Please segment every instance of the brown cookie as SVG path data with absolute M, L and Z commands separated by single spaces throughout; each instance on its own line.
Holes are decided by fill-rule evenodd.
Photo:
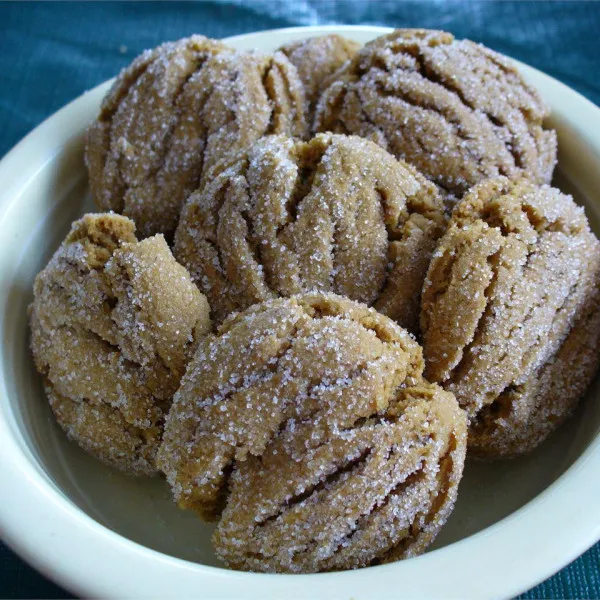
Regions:
M 427 377 L 452 391 L 473 420 L 471 434 L 479 453 L 491 455 L 513 455 L 537 445 L 566 416 L 588 384 L 595 370 L 598 334 L 595 307 L 600 264 L 600 244 L 591 231 L 582 208 L 576 206 L 571 198 L 548 186 L 539 187 L 525 180 L 513 182 L 501 177 L 476 186 L 455 209 L 449 228 L 436 249 L 423 289 L 421 321 Z M 567 359 L 564 354 L 589 354 L 589 366 L 576 370 L 582 379 L 561 388 L 561 383 L 578 379 L 572 374 L 560 373 L 559 364 Z M 590 331 L 577 333 L 581 322 L 587 323 Z
M 315 119 L 315 130 L 357 134 L 375 141 L 396 156 L 413 164 L 425 175 L 459 198 L 473 185 L 491 177 L 503 175 L 513 178 L 525 176 L 538 183 L 549 183 L 556 161 L 556 132 L 543 129 L 542 122 L 549 112 L 536 90 L 527 84 L 509 60 L 483 46 L 467 40 L 457 41 L 447 32 L 413 29 L 401 29 L 366 44 L 348 65 L 338 73 L 319 101 Z
M 161 232 L 170 237 L 174 232 L 183 201 L 198 186 L 202 173 L 221 157 L 244 147 L 265 134 L 276 133 L 303 136 L 306 132 L 304 91 L 295 69 L 283 54 L 236 53 L 220 42 L 199 36 L 165 44 L 143 54 L 121 73 L 103 102 L 100 114 L 87 132 L 86 157 L 92 193 L 101 208 L 122 213 L 134 219 L 143 237 Z
M 328 86 L 330 77 L 334 75 L 348 60 L 352 59 L 359 49 L 360 44 L 336 34 L 332 34 L 300 40 L 284 45 L 280 49 L 297 69 L 304 87 L 308 104 L 309 124 L 312 124 L 315 108 L 320 95 Z
M 198 337 L 210 329 L 208 304 L 183 267 L 176 262 L 161 235 L 137 243 L 133 221 L 117 215 L 85 215 L 74 223 L 67 238 L 35 281 L 31 311 L 32 349 L 37 369 L 44 376 L 47 393 L 57 419 L 70 438 L 101 460 L 124 471 L 139 474 L 150 474 L 156 471 L 154 460 L 160 440 L 163 419 Z
M 158 456 L 158 465 L 165 472 L 179 506 L 196 509 L 204 518 L 213 519 L 220 513 L 232 468 L 250 455 L 261 456 L 272 440 L 301 426 L 311 427 L 311 444 L 320 445 L 334 433 L 386 409 L 398 386 L 414 384 L 420 379 L 423 367 L 421 349 L 408 333 L 389 319 L 362 305 L 332 294 L 308 294 L 259 304 L 224 321 L 216 336 L 204 339 L 190 363 L 167 419 L 164 437 Z
M 217 553 L 231 568 L 254 571 L 303 573 L 358 568 L 377 562 L 387 562 L 420 554 L 435 537 L 453 508 L 464 463 L 466 444 L 466 418 L 453 396 L 437 386 L 422 382 L 414 386 L 400 389 L 383 413 L 356 420 L 349 419 L 342 428 L 335 428 L 326 439 L 315 442 L 311 422 L 301 422 L 285 431 L 259 456 L 252 456 L 236 465 L 230 484 L 231 494 L 213 539 Z
M 231 312 L 274 297 L 313 291 L 334 292 L 368 304 L 412 330 L 417 330 L 420 292 L 433 249 L 445 228 L 443 203 L 437 189 L 413 168 L 397 160 L 372 142 L 357 137 L 326 134 L 317 136 L 307 143 L 281 136 L 265 137 L 229 163 L 220 162 L 211 179 L 187 200 L 176 234 L 174 251 L 178 260 L 187 267 L 201 290 L 207 294 L 217 323 Z

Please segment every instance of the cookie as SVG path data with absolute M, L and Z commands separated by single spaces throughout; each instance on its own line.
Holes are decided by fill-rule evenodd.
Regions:
M 413 164 L 426 176 L 455 196 L 460 198 L 471 186 L 488 178 L 502 175 L 514 178 L 524 176 L 539 184 L 550 182 L 556 159 L 556 136 L 554 131 L 544 129 L 543 122 L 549 111 L 536 90 L 527 84 L 509 60 L 483 46 L 467 40 L 455 40 L 451 34 L 440 31 L 413 29 L 399 29 L 364 46 L 347 66 L 339 71 L 327 90 L 323 92 L 316 111 L 315 130 L 360 135 L 376 142 L 396 156 Z
M 445 522 L 453 507 L 462 473 L 466 446 L 466 419 L 452 395 L 433 385 L 422 382 L 414 386 L 400 389 L 383 413 L 346 423 L 343 428 L 334 429 L 327 438 L 315 444 L 311 422 L 301 422 L 278 437 L 261 456 L 252 456 L 236 465 L 230 484 L 231 494 L 213 539 L 217 555 L 234 569 L 255 571 L 305 573 L 357 568 L 414 556 L 424 551 Z
M 303 136 L 306 132 L 304 91 L 295 68 L 283 54 L 236 53 L 220 42 L 199 36 L 165 44 L 143 54 L 121 73 L 104 100 L 98 117 L 87 132 L 86 157 L 92 193 L 100 208 L 121 213 L 133 219 L 143 237 L 160 232 L 171 238 L 175 229 L 183 201 L 198 185 L 203 172 L 225 155 L 242 148 L 265 134 L 276 133 Z
M 198 338 L 210 329 L 208 304 L 183 267 L 176 263 L 163 237 L 158 235 L 137 243 L 134 223 L 128 218 L 111 214 L 86 215 L 74 224 L 66 239 L 34 282 L 34 300 L 30 311 L 31 345 L 37 369 L 43 376 L 48 397 L 57 420 L 68 436 L 93 455 L 114 467 L 135 474 L 156 473 L 155 457 L 161 436 L 164 416 Z
M 537 445 L 571 409 L 589 382 L 596 367 L 574 369 L 582 378 L 577 384 L 565 383 L 577 375 L 560 373 L 561 352 L 590 353 L 590 364 L 595 364 L 597 325 L 596 317 L 583 317 L 594 303 L 600 270 L 600 244 L 591 231 L 582 208 L 575 205 L 572 198 L 549 186 L 537 186 L 526 180 L 514 182 L 500 178 L 476 186 L 455 209 L 448 229 L 437 247 L 423 288 L 421 321 L 427 378 L 453 392 L 472 420 L 472 438 L 481 453 L 492 455 L 513 455 Z M 584 331 L 578 332 L 580 322 L 588 322 L 593 330 L 584 333 L 591 336 L 586 342 L 579 342 Z
M 304 86 L 308 108 L 308 122 L 312 124 L 315 108 L 320 95 L 329 84 L 329 80 L 348 60 L 352 59 L 359 49 L 360 44 L 336 34 L 332 34 L 294 41 L 279 48 L 297 69 L 300 78 Z
M 222 324 L 216 335 L 203 340 L 190 363 L 167 418 L 163 442 L 159 451 L 158 462 L 172 488 L 175 499 L 181 507 L 194 509 L 205 519 L 215 519 L 222 510 L 231 470 L 251 456 L 261 456 L 273 439 L 304 426 L 311 427 L 311 444 L 320 445 L 335 431 L 342 430 L 385 409 L 399 386 L 418 382 L 423 368 L 421 348 L 408 333 L 389 319 L 362 305 L 332 294 L 309 294 L 257 304 L 243 313 L 233 315 Z
M 215 320 L 219 323 L 230 313 L 271 298 L 313 291 L 332 292 L 369 304 L 413 331 L 418 328 L 420 292 L 431 255 L 446 223 L 442 199 L 436 188 L 409 165 L 397 160 L 375 144 L 357 137 L 325 134 L 304 142 L 281 136 L 264 137 L 230 163 L 220 163 L 211 181 L 191 195 L 184 208 L 175 238 L 174 253 L 209 299 Z

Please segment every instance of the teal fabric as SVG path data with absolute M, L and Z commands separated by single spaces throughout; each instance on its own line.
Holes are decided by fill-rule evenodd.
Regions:
M 341 23 L 448 29 L 458 37 L 468 37 L 530 64 L 554 76 L 600 105 L 600 2 L 455 2 L 446 0 L 410 2 L 354 0 L 345 1 L 277 0 L 224 0 L 210 2 L 178 3 L 0 3 L 0 157 L 27 133 L 59 108 L 88 89 L 113 76 L 143 49 L 154 46 L 163 41 L 198 33 L 213 37 L 222 37 L 252 31 L 291 26 Z M 600 598 L 600 544 L 596 546 L 555 576 L 525 594 L 522 598 Z M 71 596 L 36 573 L 4 546 L 0 546 L 0 597 L 22 597 L 66 598 Z

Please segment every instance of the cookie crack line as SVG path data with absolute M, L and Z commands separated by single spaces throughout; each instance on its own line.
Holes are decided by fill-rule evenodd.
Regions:
M 268 99 L 270 111 L 269 120 L 264 135 L 272 134 L 277 132 L 279 128 L 276 123 L 278 116 L 276 108 L 279 106 L 279 101 L 275 92 L 269 84 L 269 78 L 274 78 L 274 70 L 289 84 L 289 80 L 285 77 L 283 72 L 275 63 L 274 58 L 271 58 L 269 62 L 265 67 L 265 70 L 261 78 L 261 83 L 266 96 Z M 291 96 L 288 95 L 287 101 L 291 100 Z M 290 106 L 294 102 L 289 102 Z
M 358 325 L 367 331 L 374 333 L 378 340 L 385 344 L 397 344 L 403 352 L 410 354 L 411 351 L 401 338 L 396 338 L 392 341 L 389 335 L 383 334 L 384 328 L 375 323 L 369 322 L 366 317 L 359 317 L 352 315 L 348 316 L 344 315 L 342 310 L 338 309 L 334 311 L 328 311 L 325 307 L 312 304 L 301 304 L 300 305 L 305 311 L 307 315 L 313 318 L 321 319 L 329 317 L 336 318 L 349 321 Z M 303 296 L 319 296 L 318 292 L 309 292 Z M 296 297 L 302 298 L 303 294 Z M 375 314 L 375 310 L 371 311 Z
M 447 469 L 439 468 L 445 476 L 438 492 L 428 507 L 428 512 L 424 515 L 421 513 L 417 514 L 412 525 L 408 528 L 407 535 L 397 543 L 389 548 L 377 559 L 372 564 L 378 564 L 382 559 L 386 562 L 396 559 L 401 556 L 406 557 L 411 547 L 422 535 L 427 534 L 426 530 L 419 530 L 414 527 L 414 523 L 422 522 L 423 519 L 425 527 L 429 526 L 432 522 L 440 509 L 448 502 L 448 496 L 452 482 L 452 476 L 455 470 L 455 462 L 453 458 L 458 446 L 456 436 L 452 434 L 449 439 L 448 450 L 439 461 L 439 465 L 451 464 Z M 419 483 L 426 479 L 425 472 L 422 470 L 412 474 L 414 477 L 412 484 Z M 452 504 L 446 508 L 452 511 Z
M 134 291 L 135 287 L 127 270 L 123 268 L 119 268 L 120 275 L 123 279 L 126 290 L 126 295 L 135 297 Z M 170 366 L 158 349 L 154 349 L 152 353 L 157 362 L 161 364 L 165 371 L 171 374 L 176 374 L 176 370 L 174 366 Z M 119 325 L 114 317 L 121 301 L 117 295 L 113 297 L 116 299 L 116 304 L 112 307 L 110 315 L 115 327 L 119 330 Z M 138 317 L 144 312 L 139 303 L 131 301 L 130 306 Z M 132 363 L 138 365 L 139 368 L 144 369 L 149 366 L 141 362 L 135 361 L 128 359 Z M 125 354 L 121 346 L 117 345 L 115 346 L 123 355 Z M 185 345 L 192 343 L 188 340 Z M 114 290 L 110 291 L 114 294 Z
M 166 166 L 165 159 L 172 148 L 171 145 L 174 133 L 178 126 L 183 115 L 182 111 L 177 106 L 179 100 L 185 91 L 188 83 L 202 68 L 209 58 L 205 57 L 197 61 L 194 68 L 185 77 L 174 94 L 170 106 L 166 109 L 175 113 L 175 118 L 170 120 L 169 127 L 162 140 L 159 155 L 154 159 L 155 165 L 148 169 L 143 179 L 133 186 L 126 183 L 126 188 L 123 193 L 122 197 L 118 199 L 119 205 L 124 205 L 124 200 L 127 193 L 142 188 L 145 184 L 159 176 Z M 123 164 L 124 158 L 123 153 L 119 153 L 119 157 L 117 168 L 119 172 L 123 172 Z
M 125 427 L 125 431 L 131 435 L 134 441 L 136 450 L 142 447 L 149 442 L 148 433 L 160 427 L 164 420 L 164 414 L 154 421 L 147 427 L 143 427 L 134 424 L 128 420 L 120 409 L 107 402 L 95 400 L 85 396 L 81 396 L 76 398 L 67 397 L 57 391 L 49 378 L 47 380 L 55 395 L 72 403 L 77 406 L 85 405 L 92 409 L 100 409 L 118 417 L 123 423 Z
M 492 303 L 488 302 L 486 309 L 480 319 L 474 336 L 470 344 L 466 346 L 463 352 L 461 361 L 452 371 L 447 381 L 448 386 L 459 385 L 462 372 L 470 368 L 464 364 L 471 356 L 473 347 L 478 345 L 478 338 L 482 335 L 480 326 L 487 323 L 492 317 L 491 313 Z M 507 340 L 513 339 L 517 332 L 527 327 L 539 309 L 547 305 L 549 300 L 549 291 L 544 288 L 544 293 L 531 304 L 527 306 L 526 312 L 518 322 L 511 326 L 507 334 Z M 505 305 L 509 307 L 518 305 L 518 301 L 515 297 L 523 277 L 526 278 L 531 268 L 532 262 L 545 254 L 539 253 L 539 239 L 534 246 L 530 246 L 525 262 L 521 270 L 521 277 L 515 279 L 510 291 L 510 296 Z M 524 350 L 515 372 L 514 382 L 523 376 L 523 369 L 529 361 L 529 357 L 539 349 L 540 342 L 544 340 L 545 332 L 536 330 L 534 338 L 528 341 L 528 347 Z M 572 294 L 577 286 L 577 281 L 570 286 L 561 303 L 553 312 L 552 322 L 556 321 L 563 306 L 572 299 Z M 509 356 L 510 348 L 503 346 L 501 355 L 494 361 L 500 364 Z M 551 323 L 547 330 L 553 329 Z M 494 288 L 487 287 L 493 292 Z
M 473 343 L 485 312 L 490 310 L 489 297 L 498 280 L 497 262 L 501 254 L 502 247 L 495 249 L 498 245 L 492 239 L 489 254 L 483 246 L 484 255 L 475 270 L 471 264 L 459 278 L 460 270 L 462 266 L 461 255 L 469 249 L 477 249 L 480 241 L 486 241 L 495 230 L 483 227 L 475 239 L 462 239 L 448 247 L 443 247 L 443 253 L 433 258 L 423 290 L 424 303 L 422 307 L 421 321 L 424 334 L 428 376 L 433 376 L 434 380 L 446 383 L 465 356 L 465 350 Z M 466 280 L 483 274 L 487 278 L 481 265 L 488 267 L 489 277 L 484 286 L 473 298 L 482 297 L 487 300 L 484 307 L 472 309 L 480 312 L 476 322 L 467 325 L 469 336 L 465 335 L 461 345 L 456 344 L 455 351 L 457 356 L 448 358 L 447 351 L 443 353 L 443 359 L 448 360 L 450 364 L 442 369 L 440 374 L 432 375 L 439 368 L 437 364 L 440 360 L 439 353 L 428 339 L 431 328 L 440 327 L 436 309 L 444 302 L 448 294 L 452 297 L 456 290 L 461 291 Z M 460 234 L 462 230 L 451 224 L 446 236 Z M 443 271 L 440 278 L 440 261 Z M 435 313 L 432 324 L 431 312 Z M 464 333 L 464 328 L 458 330 Z
M 346 135 L 351 135 L 351 132 L 346 125 L 341 117 L 342 111 L 348 92 L 347 86 L 335 81 L 331 84 L 330 89 L 335 89 L 336 94 L 332 102 L 323 92 L 317 103 L 315 109 L 311 131 L 314 133 L 319 132 L 329 131 Z
M 410 473 L 406 480 L 397 484 L 385 497 L 381 504 L 377 504 L 369 509 L 354 520 L 350 526 L 350 530 L 334 541 L 335 546 L 328 551 L 327 561 L 334 562 L 341 549 L 350 545 L 350 543 L 355 536 L 360 535 L 362 525 L 379 512 L 383 511 L 385 507 L 392 497 L 398 495 L 407 489 L 411 484 L 410 478 L 417 473 Z M 370 447 L 360 456 L 356 460 L 357 465 L 352 461 L 337 472 L 327 477 L 323 483 L 323 488 L 314 491 L 317 495 L 322 491 L 326 490 L 328 486 L 340 479 L 347 473 L 351 476 L 356 474 L 365 468 L 372 451 Z M 321 544 L 320 540 L 315 539 L 306 544 L 304 548 L 296 552 L 293 560 L 297 560 L 303 556 L 308 556 Z M 335 477 L 334 481 L 329 481 L 329 477 Z M 325 571 L 330 570 L 326 566 Z
M 355 457 L 350 456 L 342 460 L 340 464 L 331 464 L 331 472 L 324 474 L 322 478 L 312 484 L 310 484 L 302 491 L 285 500 L 284 504 L 280 504 L 275 513 L 264 518 L 256 522 L 256 528 L 264 528 L 274 521 L 282 517 L 288 509 L 301 505 L 314 496 L 318 496 L 320 492 L 325 491 L 347 476 L 357 473 L 366 465 L 368 459 L 373 449 L 369 447 L 363 450 Z
M 369 113 L 367 109 L 368 104 L 365 100 L 361 89 L 351 90 L 359 99 L 361 115 L 369 126 L 370 125 L 376 134 L 378 139 L 385 139 L 385 135 L 381 127 L 380 127 Z M 343 125 L 348 135 L 350 132 L 345 124 Z M 338 117 L 338 122 L 343 124 L 343 120 Z M 343 98 L 341 104 L 343 105 L 345 98 Z M 346 90 L 344 96 L 348 93 Z M 416 141 L 420 144 L 420 140 Z
M 456 365 L 449 371 L 447 376 L 444 381 L 448 385 L 455 383 L 461 372 L 465 362 L 470 354 L 474 346 L 477 344 L 478 334 L 481 335 L 481 326 L 494 316 L 491 299 L 495 288 L 498 283 L 498 260 L 501 258 L 502 248 L 493 254 L 487 257 L 487 263 L 491 270 L 491 276 L 490 280 L 483 291 L 483 295 L 486 300 L 486 304 L 484 309 L 477 322 L 473 327 L 473 333 L 471 337 L 463 347 L 460 353 L 460 358 Z M 511 289 L 511 299 L 514 287 L 518 284 L 514 283 Z M 529 254 L 527 260 L 528 262 L 531 255 Z
M 253 269 L 254 273 L 259 275 L 262 286 L 267 289 L 271 289 L 266 275 L 261 253 L 261 244 L 253 240 L 253 229 L 254 229 L 251 216 L 248 208 L 243 208 L 236 212 L 244 223 L 246 231 L 244 237 L 244 242 L 255 268 Z
M 382 500 L 378 500 L 371 510 L 360 516 L 355 525 L 349 537 L 353 537 L 360 529 L 361 522 L 367 521 L 375 516 L 379 513 L 383 512 L 392 500 L 399 496 L 410 487 L 413 487 L 427 479 L 425 468 L 429 453 L 425 453 L 420 459 L 417 465 L 392 487 Z M 390 460 L 394 456 L 402 456 L 402 452 L 399 452 L 392 447 L 388 451 L 386 460 Z M 430 437 L 423 441 L 419 440 L 424 451 L 434 439 Z M 385 554 L 391 549 L 396 549 L 403 541 L 400 540 L 387 549 L 381 552 L 380 556 Z M 452 453 L 449 449 L 440 461 L 441 465 Z M 451 447 L 451 442 L 448 447 Z
M 560 306 L 556 308 L 552 322 L 549 327 L 549 332 L 553 325 L 563 312 L 566 305 L 572 301 L 575 290 L 579 288 L 579 282 L 575 281 L 569 288 L 562 301 Z M 531 355 L 535 355 L 539 348 L 540 344 L 548 341 L 542 336 L 542 332 L 537 332 L 535 340 L 532 340 L 531 344 L 524 353 L 521 362 L 527 364 Z M 549 294 L 546 290 L 539 302 L 529 308 L 527 313 L 523 319 L 523 326 L 525 326 L 533 320 L 533 316 L 536 311 L 548 303 Z M 513 327 L 508 334 L 510 338 L 519 327 Z M 508 352 L 506 348 L 500 359 L 502 362 L 506 357 Z M 523 377 L 522 366 L 519 370 L 520 374 L 516 378 L 517 381 Z M 563 340 L 568 335 L 568 331 L 563 337 Z
M 387 359 L 382 355 L 364 361 L 345 375 L 343 382 L 336 380 L 334 385 L 326 378 L 320 378 L 308 381 L 306 389 L 298 392 L 284 404 L 284 409 L 289 406 L 294 406 L 301 395 L 307 401 L 318 399 L 313 395 L 327 385 L 327 391 L 332 392 L 352 388 L 357 381 L 377 363 Z M 303 411 L 299 414 L 287 415 L 282 411 L 284 418 L 281 422 L 273 440 L 276 440 L 286 433 L 292 424 L 297 428 L 312 425 L 319 414 L 327 411 L 327 407 L 316 405 L 307 412 Z M 324 440 L 318 438 L 311 443 L 307 442 L 307 447 L 314 451 L 329 443 L 328 437 Z M 342 428 L 343 432 L 353 431 L 354 427 Z
M 297 223 L 300 210 L 304 200 L 312 193 L 313 183 L 317 174 L 322 169 L 322 162 L 331 147 L 331 141 L 329 141 L 324 148 L 320 148 L 317 156 L 308 161 L 305 156 L 299 156 L 295 155 L 289 156 L 294 162 L 296 166 L 296 174 L 293 188 L 286 202 L 286 209 L 288 217 L 287 222 L 278 227 L 275 233 L 276 238 L 281 241 L 281 234 L 291 225 Z M 306 152 L 306 149 L 301 148 L 300 153 Z M 292 251 L 288 244 L 285 245 Z
M 145 367 L 144 365 L 125 357 L 119 345 L 110 342 L 94 331 L 81 325 L 77 326 L 74 324 L 60 324 L 55 326 L 55 330 L 69 331 L 77 332 L 85 334 L 95 339 L 111 354 L 117 354 L 121 363 L 129 370 L 136 372 L 143 378 Z M 118 411 L 126 422 L 132 424 L 127 418 L 121 408 L 114 406 L 111 402 L 101 401 L 103 405 L 111 407 Z M 154 402 L 158 404 L 158 400 L 151 391 L 150 394 Z M 69 397 L 70 401 L 75 401 L 74 399 Z M 49 378 L 51 382 L 53 381 Z
M 386 139 L 385 133 L 368 112 L 368 104 L 364 98 L 364 91 L 359 87 L 350 91 L 356 94 L 359 99 L 361 115 L 363 116 L 365 121 L 374 131 L 377 135 L 377 140 L 373 140 L 387 150 L 387 143 L 381 141 Z M 350 130 L 344 123 L 342 117 L 343 111 L 339 110 L 336 119 L 336 125 L 330 125 L 324 124 L 322 129 L 336 131 L 340 129 L 339 124 L 345 134 L 352 134 Z M 391 93 L 387 95 L 400 101 L 404 101 L 407 106 L 413 106 L 443 117 L 441 113 L 422 106 L 417 103 L 413 104 L 406 101 L 403 97 Z M 438 177 L 428 177 L 429 180 L 434 181 L 436 186 L 441 190 L 447 194 L 451 194 L 451 188 Z M 416 143 L 420 149 L 423 156 L 428 155 L 430 151 L 424 144 L 419 136 L 412 136 L 411 142 Z M 472 156 L 481 167 L 481 158 L 476 156 Z M 455 128 L 455 126 L 444 118 L 444 121 Z M 344 103 L 344 97 L 340 101 L 340 108 Z M 344 95 L 347 95 L 348 91 L 344 90 Z
M 118 110 L 121 102 L 129 93 L 140 79 L 147 71 L 152 61 L 153 53 L 149 53 L 145 60 L 141 60 L 137 68 L 130 71 L 126 71 L 127 77 L 125 86 L 123 80 L 118 78 L 114 85 L 118 85 L 118 93 L 115 97 L 111 95 L 112 89 L 105 98 L 102 104 L 99 116 L 99 120 L 104 123 L 109 122 Z M 105 107 L 106 100 L 110 100 L 112 106 L 109 108 Z M 136 64 L 134 62 L 132 66 Z
M 458 85 L 453 84 L 452 79 L 444 78 L 436 71 L 432 65 L 426 64 L 424 54 L 420 52 L 415 56 L 419 71 L 423 78 L 439 85 L 449 92 L 453 94 L 462 105 L 474 115 L 480 114 L 485 116 L 491 125 L 498 128 L 507 128 L 511 135 L 511 141 L 500 138 L 503 142 L 506 149 L 511 156 L 515 167 L 521 169 L 526 168 L 522 161 L 522 157 L 517 151 L 513 142 L 517 138 L 517 133 L 511 130 L 510 124 L 510 120 L 501 120 L 493 115 L 488 111 L 478 107 L 468 100 Z M 534 140 L 528 127 L 527 130 L 532 141 Z M 507 173 L 503 173 L 500 168 L 501 175 L 507 175 Z M 518 132 L 522 135 L 524 132 Z
M 299 328 L 297 324 L 294 329 L 285 336 L 284 342 L 270 358 L 264 368 L 255 373 L 252 373 L 251 380 L 237 387 L 229 388 L 229 386 L 224 394 L 220 394 L 218 389 L 208 400 L 198 399 L 196 405 L 201 408 L 207 408 L 225 404 L 234 396 L 243 392 L 248 392 L 254 388 L 263 384 L 271 379 L 269 376 L 277 373 L 280 363 L 286 356 L 293 347 L 293 339 Z M 201 435 L 211 432 L 200 429 L 204 424 L 200 423 L 197 428 L 193 437 L 198 440 Z M 244 446 L 243 442 L 239 441 L 233 445 L 234 448 Z M 215 395 L 218 399 L 214 400 Z
M 153 53 L 149 52 L 146 56 L 142 55 L 139 59 L 139 64 L 132 63 L 130 70 L 124 71 L 117 79 L 114 85 L 118 87 L 110 90 L 103 101 L 98 119 L 98 124 L 106 126 L 105 136 L 107 137 L 108 147 L 100 156 L 102 162 L 100 169 L 103 173 L 105 168 L 111 141 L 111 120 L 116 113 L 122 101 L 145 73 L 152 61 L 151 57 Z M 123 78 L 126 73 L 127 77 L 127 83 L 123 86 Z M 117 89 L 118 93 L 114 97 L 112 94 L 114 89 Z M 89 169 L 87 153 L 86 151 L 85 161 Z M 110 99 L 111 105 L 109 109 L 106 105 Z M 138 68 L 133 69 L 134 65 Z
M 451 126 L 452 130 L 456 137 L 464 143 L 460 145 L 460 149 L 468 154 L 470 158 L 476 162 L 479 170 L 483 173 L 481 170 L 484 156 L 473 152 L 470 146 L 474 139 L 473 134 L 464 131 L 464 124 L 457 118 L 450 116 L 447 111 L 442 110 L 432 104 L 428 105 L 417 100 L 402 92 L 398 93 L 397 89 L 391 90 L 387 89 L 377 82 L 377 90 L 379 95 L 392 98 L 411 107 L 419 109 L 442 118 L 447 125 Z M 435 178 L 436 184 L 443 188 L 443 184 L 438 181 L 439 178 Z M 423 146 L 421 140 L 415 138 L 422 148 Z M 476 114 L 469 109 L 470 114 Z

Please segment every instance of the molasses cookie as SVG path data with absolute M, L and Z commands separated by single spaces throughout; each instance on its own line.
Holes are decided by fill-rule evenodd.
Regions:
M 600 269 L 600 244 L 591 231 L 582 208 L 575 205 L 572 198 L 549 186 L 537 186 L 526 180 L 512 182 L 504 177 L 479 184 L 469 192 L 455 210 L 449 227 L 436 249 L 423 289 L 421 321 L 427 377 L 453 392 L 472 420 L 471 438 L 480 453 L 492 455 L 513 455 L 535 446 L 555 428 L 570 411 L 593 377 L 598 351 L 597 291 Z M 569 361 L 577 363 L 564 368 Z
M 542 126 L 549 111 L 536 90 L 527 84 L 509 60 L 485 47 L 468 40 L 456 40 L 447 32 L 416 29 L 399 29 L 364 46 L 349 64 L 338 72 L 322 95 L 316 111 L 315 130 L 359 135 L 375 141 L 397 157 L 406 160 L 453 195 L 460 197 L 473 185 L 491 177 L 502 175 L 513 178 L 524 176 L 539 184 L 549 183 L 556 161 L 556 134 Z
M 176 262 L 162 236 L 156 236 L 137 243 L 134 223 L 126 217 L 110 214 L 87 215 L 74 223 L 68 236 L 35 281 L 33 302 L 30 315 L 32 335 L 31 345 L 37 369 L 44 377 L 47 394 L 58 422 L 71 438 L 94 456 L 124 471 L 137 474 L 150 474 L 156 471 L 154 460 L 161 436 L 164 416 L 198 338 L 210 329 L 208 304 L 183 267 Z
M 271 298 L 313 291 L 332 292 L 369 304 L 413 331 L 417 329 L 421 288 L 433 249 L 446 224 L 442 199 L 436 187 L 405 162 L 399 161 L 375 144 L 357 137 L 325 134 L 304 142 L 281 136 L 265 137 L 230 162 L 221 162 L 212 172 L 214 178 L 190 196 L 184 208 L 175 238 L 174 255 L 190 272 L 194 280 L 209 299 L 215 320 L 219 322 L 230 313 Z
M 168 416 L 158 462 L 172 487 L 175 498 L 180 506 L 195 509 L 205 519 L 215 519 L 222 510 L 232 469 L 250 457 L 263 455 L 273 440 L 293 436 L 296 430 L 310 431 L 305 450 L 326 443 L 329 438 L 386 409 L 400 387 L 414 385 L 420 380 L 423 367 L 421 348 L 407 332 L 373 309 L 332 294 L 309 294 L 257 304 L 246 311 L 232 316 L 223 323 L 215 336 L 202 340 L 187 370 Z

